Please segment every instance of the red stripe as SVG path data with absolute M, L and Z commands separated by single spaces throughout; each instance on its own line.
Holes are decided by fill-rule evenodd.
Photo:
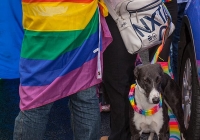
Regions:
M 165 2 L 169 2 L 173 0 L 164 0 Z
M 94 0 L 22 0 L 22 2 L 26 3 L 30 3 L 43 2 L 68 2 L 81 3 L 89 3 L 93 1 Z
M 178 125 L 178 123 L 176 122 L 169 122 L 169 125 Z

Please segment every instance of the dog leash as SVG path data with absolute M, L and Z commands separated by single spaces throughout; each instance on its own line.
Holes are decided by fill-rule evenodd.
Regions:
M 154 54 L 152 61 L 151 59 L 151 64 L 158 63 L 160 63 L 160 64 L 162 67 L 164 72 L 171 76 L 172 80 L 174 77 L 171 69 L 170 62 L 170 57 L 168 57 L 168 63 L 158 62 L 157 62 L 158 58 L 163 59 L 159 57 L 159 55 L 163 49 L 164 45 L 166 41 L 167 37 L 168 36 L 171 25 L 172 18 L 170 17 L 172 16 L 168 17 L 168 23 L 165 31 L 163 35 L 162 42 L 162 43 L 158 48 L 155 53 L 155 56 Z M 166 9 L 167 15 L 170 15 L 169 11 L 167 10 Z M 171 0 L 167 0 L 165 1 L 169 1 Z M 166 7 L 164 4 L 162 5 Z
M 174 115 L 172 110 L 170 106 L 169 105 L 165 99 L 164 102 L 168 108 L 168 115 L 170 119 L 169 122 L 169 134 L 170 132 L 169 140 L 181 140 L 180 132 L 179 127 L 179 125 L 175 115 Z
M 129 100 L 131 105 L 133 109 L 133 110 L 142 115 L 146 116 L 150 116 L 156 113 L 156 111 L 157 113 L 160 107 L 161 109 L 162 105 L 162 97 L 160 93 L 160 100 L 159 104 L 156 105 L 152 108 L 148 110 L 145 110 L 138 108 L 135 102 L 135 98 L 134 96 L 135 92 L 135 88 L 136 84 L 132 84 L 130 88 L 129 95 Z M 180 136 L 180 132 L 178 124 L 178 121 L 177 121 L 175 116 L 172 111 L 170 106 L 169 105 L 166 101 L 165 99 L 164 101 L 168 108 L 168 115 L 170 119 L 169 122 L 169 140 L 181 140 Z

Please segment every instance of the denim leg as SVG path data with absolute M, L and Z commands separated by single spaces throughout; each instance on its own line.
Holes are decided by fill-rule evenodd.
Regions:
M 175 27 L 172 43 L 170 55 L 172 71 L 174 75 L 174 79 L 177 81 L 178 74 L 177 70 L 178 62 L 178 44 L 180 37 L 180 32 L 181 28 L 182 20 L 184 13 L 185 8 L 187 3 L 185 2 L 186 3 L 182 3 L 178 4 L 178 15 L 176 25 L 176 29 Z
M 54 103 L 52 103 L 36 108 L 24 111 L 20 111 L 18 116 L 17 116 L 15 120 L 15 124 L 13 136 L 13 140 L 42 140 L 46 129 L 46 125 L 48 121 L 49 115 L 49 113 L 53 104 Z
M 99 140 L 100 138 L 100 115 L 99 102 L 96 91 L 96 85 L 85 90 L 79 92 L 75 94 L 70 96 L 69 104 L 71 113 L 71 123 L 74 135 L 74 140 Z

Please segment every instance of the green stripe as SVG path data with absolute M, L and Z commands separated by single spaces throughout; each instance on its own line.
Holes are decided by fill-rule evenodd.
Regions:
M 22 58 L 33 59 L 49 60 L 53 60 L 63 54 L 79 47 L 83 44 L 83 42 L 98 30 L 98 11 L 96 11 L 93 17 L 85 29 L 81 30 L 72 31 L 54 32 L 39 32 L 27 30 L 25 30 L 24 38 L 22 46 L 21 56 Z

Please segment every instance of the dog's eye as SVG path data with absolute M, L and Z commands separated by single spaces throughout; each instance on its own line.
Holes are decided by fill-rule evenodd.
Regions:
M 144 78 L 144 82 L 146 83 L 150 83 L 150 80 L 148 78 Z
M 159 76 L 157 77 L 156 78 L 156 83 L 160 83 L 161 81 L 161 77 Z

